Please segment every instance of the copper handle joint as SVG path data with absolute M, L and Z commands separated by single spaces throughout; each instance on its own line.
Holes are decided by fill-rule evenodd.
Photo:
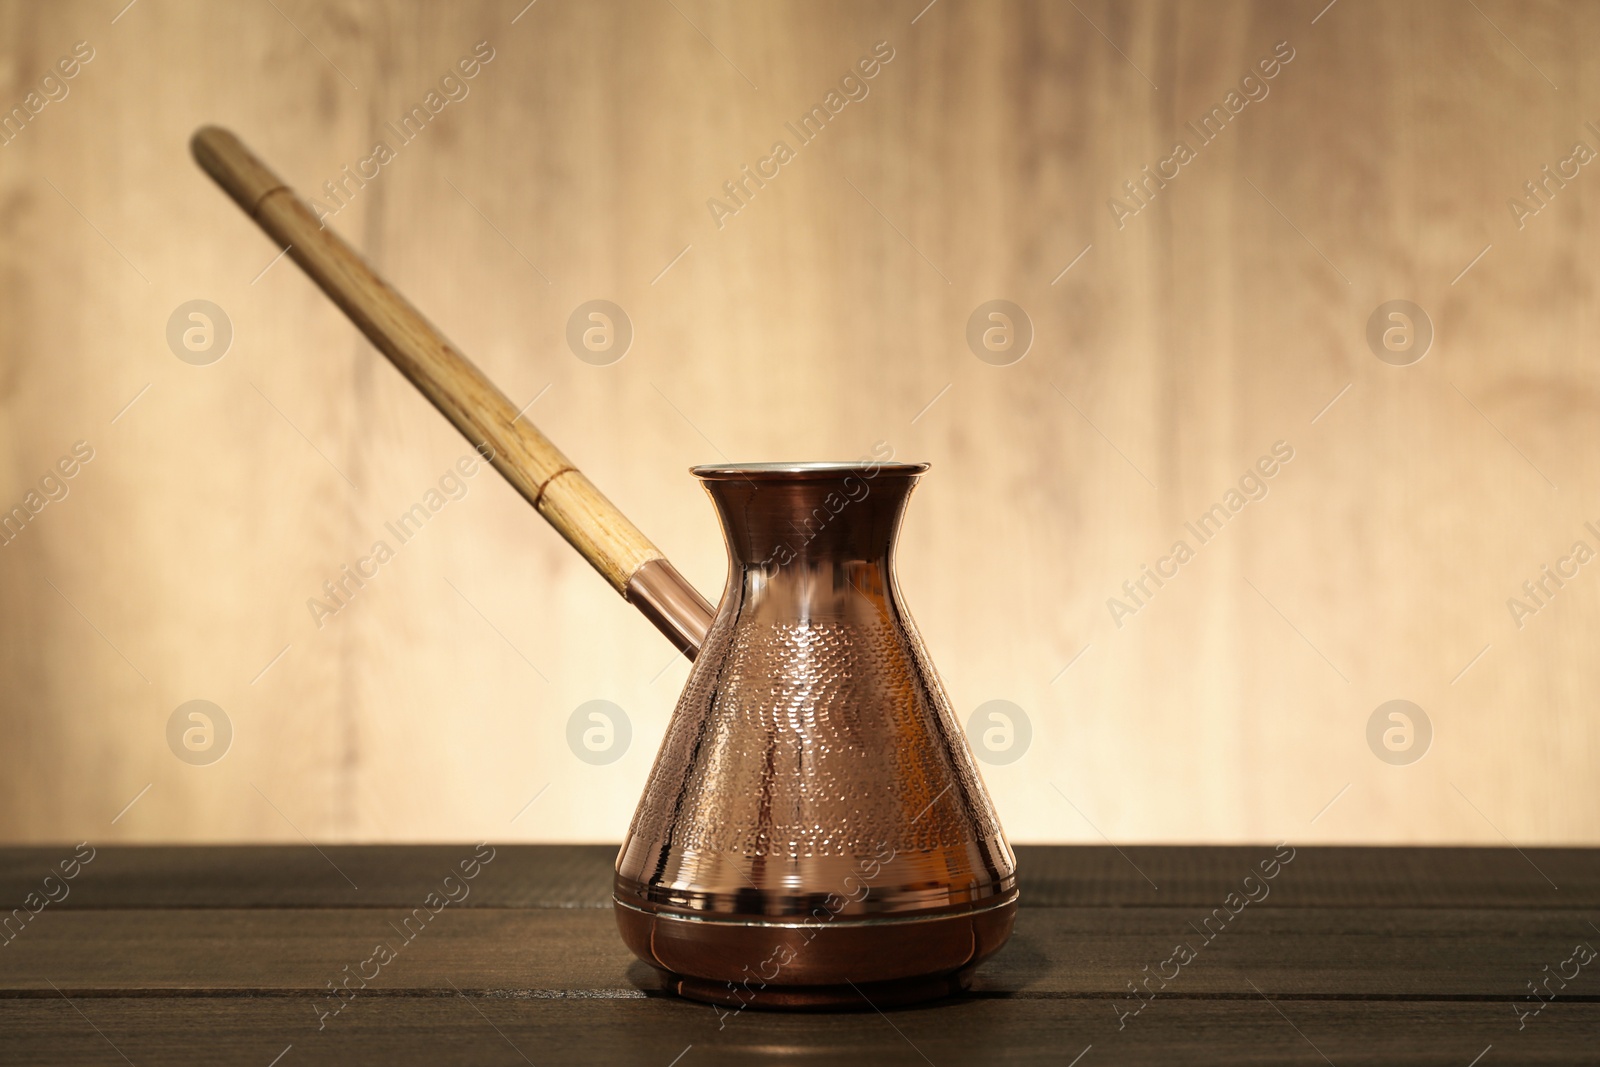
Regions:
M 664 557 L 644 562 L 630 577 L 624 592 L 625 599 L 642 613 L 690 659 L 694 658 L 702 646 L 714 615 L 714 608 Z

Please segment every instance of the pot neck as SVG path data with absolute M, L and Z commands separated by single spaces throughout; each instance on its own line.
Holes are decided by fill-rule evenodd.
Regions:
M 763 572 L 769 581 L 781 581 L 785 574 L 852 566 L 888 569 L 907 499 L 925 464 L 866 465 L 828 465 L 824 467 L 766 468 L 697 468 L 718 511 L 733 568 Z

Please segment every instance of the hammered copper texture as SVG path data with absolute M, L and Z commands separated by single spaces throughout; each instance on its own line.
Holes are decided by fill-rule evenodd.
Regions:
M 879 472 L 863 499 L 850 501 L 792 560 L 778 566 L 760 526 L 784 538 L 830 494 L 842 501 L 838 486 L 815 475 L 778 493 L 761 474 L 759 488 L 738 479 L 708 481 L 734 557 L 722 603 L 667 730 L 618 862 L 618 898 L 629 903 L 719 915 L 770 916 L 809 914 L 830 895 L 843 918 L 967 909 L 998 903 L 1014 892 L 1014 861 L 946 697 L 900 602 L 892 574 L 892 540 L 915 474 Z

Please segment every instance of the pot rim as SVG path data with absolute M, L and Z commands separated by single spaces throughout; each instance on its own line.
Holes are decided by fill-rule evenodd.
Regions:
M 925 462 L 821 461 L 801 461 L 797 462 L 747 462 L 698 465 L 690 468 L 690 473 L 703 480 L 749 479 L 778 480 L 798 480 L 836 478 L 858 475 L 864 478 L 874 478 L 885 474 L 904 477 L 922 475 L 931 465 Z

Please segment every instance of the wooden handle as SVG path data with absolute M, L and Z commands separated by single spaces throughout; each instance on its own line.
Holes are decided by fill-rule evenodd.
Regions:
M 474 444 L 492 452 L 492 464 L 586 560 L 692 658 L 712 617 L 712 607 L 682 579 L 653 544 L 526 418 L 519 418 L 514 404 L 413 306 L 379 276 L 346 242 L 324 226 L 302 200 L 229 130 L 208 126 L 196 132 L 190 145 L 198 163 L 288 254 L 410 381 Z

